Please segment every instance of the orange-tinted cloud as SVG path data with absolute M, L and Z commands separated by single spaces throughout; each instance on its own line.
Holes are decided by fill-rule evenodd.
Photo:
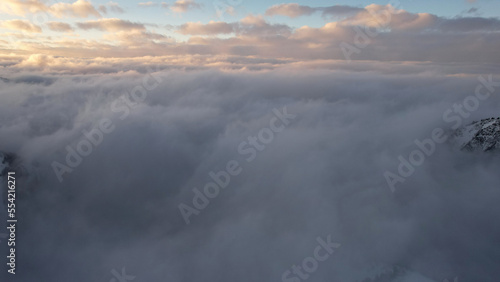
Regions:
M 85 18 L 90 16 L 101 17 L 101 15 L 94 7 L 91 3 L 85 0 L 78 0 L 72 4 L 64 3 L 59 3 L 55 4 L 50 7 L 50 11 L 54 16 L 59 17 L 63 17 L 67 16 L 72 17 Z
M 295 3 L 290 3 L 292 4 L 282 4 L 274 5 L 266 10 L 265 14 L 268 16 L 272 16 L 279 15 L 287 16 L 291 18 L 295 18 L 300 16 L 309 15 L 310 15 L 316 11 L 316 9 L 312 8 L 312 7 L 300 5 Z
M 15 15 L 24 16 L 29 13 L 33 14 L 45 12 L 60 18 L 67 17 L 86 18 L 92 16 L 97 17 L 101 17 L 101 15 L 97 9 L 87 0 L 78 0 L 72 3 L 57 3 L 49 6 L 40 0 L 5 0 L 0 3 L 0 12 Z M 115 3 L 110 2 L 110 8 L 116 9 L 120 7 Z
M 143 24 L 131 22 L 126 20 L 122 20 L 117 18 L 104 18 L 106 19 L 93 20 L 80 23 L 76 23 L 78 27 L 85 30 L 94 29 L 104 31 L 108 31 L 113 32 L 127 30 L 145 30 L 145 26 Z
M 68 32 L 73 31 L 73 28 L 69 24 L 62 22 L 48 22 L 47 24 L 50 30 L 58 32 Z
M 201 9 L 202 5 L 198 3 L 193 0 L 178 0 L 169 8 L 173 11 L 177 13 L 184 13 L 190 10 L 197 9 Z
M 0 3 L 0 12 L 14 15 L 23 16 L 29 13 L 36 13 L 46 11 L 50 8 L 46 4 L 39 0 L 5 0 Z
M 389 4 L 387 5 L 383 5 L 371 4 L 355 15 L 342 20 L 341 23 L 345 25 L 390 28 L 396 30 L 401 30 L 424 29 L 432 26 L 437 23 L 438 17 L 427 13 L 420 13 L 414 14 L 397 8 Z
M 337 19 L 326 23 L 320 27 L 305 26 L 296 28 L 283 24 L 275 24 L 262 15 L 249 15 L 237 22 L 188 22 L 179 26 L 165 29 L 161 26 L 129 21 L 116 18 L 103 18 L 75 23 L 73 33 L 63 36 L 51 34 L 51 38 L 37 34 L 38 30 L 36 26 L 28 26 L 29 22 L 6 22 L 3 27 L 25 32 L 16 32 L 4 33 L 0 41 L 0 49 L 3 54 L 50 54 L 54 56 L 83 57 L 101 56 L 106 57 L 176 56 L 229 56 L 246 57 L 251 56 L 262 60 L 274 58 L 285 58 L 302 62 L 313 60 L 346 60 L 342 47 L 348 44 L 358 49 L 352 55 L 352 60 L 456 62 L 500 62 L 497 53 L 496 46 L 500 45 L 500 20 L 493 18 L 460 18 L 448 19 L 425 13 L 413 13 L 388 5 L 370 5 L 363 8 L 340 6 L 313 8 L 325 14 L 328 8 L 328 15 L 336 15 Z M 62 22 L 50 22 L 46 24 L 51 30 L 64 32 L 71 31 L 72 26 Z M 86 33 L 78 34 L 79 29 L 106 31 L 102 38 L 88 39 Z M 183 34 L 183 41 L 176 41 L 171 32 Z M 478 45 L 477 41 L 490 43 Z M 470 56 L 472 52 L 477 55 Z
M 8 29 L 15 30 L 23 31 L 31 33 L 41 33 L 42 31 L 41 27 L 38 26 L 26 20 L 6 20 L 8 21 L 3 21 L 0 23 L 0 27 Z

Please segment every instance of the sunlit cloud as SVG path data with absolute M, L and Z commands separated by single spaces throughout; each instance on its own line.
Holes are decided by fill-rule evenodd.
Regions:
M 343 60 L 347 58 L 341 44 L 355 46 L 362 38 L 359 32 L 368 29 L 378 35 L 369 38 L 363 49 L 351 56 L 355 60 L 396 61 L 469 62 L 473 63 L 498 61 L 494 46 L 499 43 L 500 22 L 495 18 L 468 17 L 450 19 L 427 13 L 412 13 L 391 5 L 369 5 L 363 8 L 346 6 L 312 7 L 293 4 L 281 4 L 270 7 L 265 15 L 248 14 L 238 21 L 231 22 L 223 21 L 196 22 L 186 21 L 182 24 L 165 26 L 154 23 L 138 22 L 120 18 L 103 18 L 72 23 L 61 21 L 51 21 L 39 25 L 23 20 L 3 21 L 2 28 L 29 34 L 40 34 L 44 25 L 49 30 L 64 33 L 72 32 L 73 38 L 67 38 L 62 34 L 53 36 L 50 40 L 40 36 L 35 40 L 26 36 L 22 37 L 14 32 L 6 33 L 0 47 L 7 53 L 14 52 L 15 54 L 38 53 L 68 56 L 113 56 L 128 57 L 177 55 L 182 56 L 204 55 L 221 56 L 253 56 L 266 59 L 277 57 L 300 61 L 317 60 Z M 282 24 L 271 21 L 269 17 L 279 15 L 296 17 L 310 13 L 319 13 L 329 19 L 324 25 L 319 27 L 308 26 L 296 27 L 289 24 Z M 76 9 L 78 12 L 66 14 L 80 17 L 96 15 L 84 0 L 63 6 L 72 11 Z M 100 37 L 89 39 L 83 30 L 94 30 L 107 32 Z M 49 12 L 53 9 L 34 1 L 32 11 L 45 9 Z M 189 7 L 193 2 L 178 2 L 178 7 Z M 477 40 L 486 40 L 492 44 L 476 45 Z M 106 4 L 107 12 L 114 3 L 110 2 Z M 476 52 L 477 56 L 466 56 L 471 52 Z M 451 50 L 448 46 L 455 46 Z M 432 48 L 432 52 L 425 51 Z
M 73 31 L 73 28 L 69 24 L 62 22 L 48 22 L 47 25 L 48 25 L 50 30 L 58 32 L 68 32 Z
M 143 24 L 131 22 L 126 20 L 122 20 L 117 18 L 108 18 L 104 19 L 94 20 L 83 22 L 76 23 L 78 27 L 85 30 L 94 29 L 104 31 L 108 31 L 112 32 L 126 30 L 143 30 L 146 28 Z
M 42 31 L 41 27 L 34 24 L 26 20 L 6 20 L 8 21 L 4 21 L 0 22 L 0 27 L 13 30 L 17 30 L 32 33 L 41 33 Z
M 46 11 L 50 9 L 45 3 L 40 0 L 5 0 L 0 3 L 0 12 L 14 15 L 23 16 L 29 13 L 36 13 Z
M 267 16 L 271 16 L 280 15 L 287 16 L 291 18 L 295 18 L 301 16 L 314 14 L 313 13 L 317 10 L 313 8 L 312 7 L 300 5 L 295 3 L 290 3 L 292 4 L 281 4 L 275 5 L 267 9 L 265 13 Z
M 97 9 L 106 14 L 107 10 L 105 4 L 96 9 L 92 4 L 92 3 L 86 0 L 78 0 L 72 3 L 56 3 L 49 6 L 40 0 L 29 0 L 25 1 L 21 0 L 8 0 L 2 2 L 0 5 L 0 12 L 14 15 L 23 16 L 29 14 L 33 14 L 45 12 L 59 18 L 69 17 L 84 18 L 92 16 L 97 17 L 101 17 L 101 13 Z M 123 11 L 117 3 L 109 2 L 108 7 L 114 11 Z
M 199 9 L 203 8 L 202 7 L 202 5 L 198 3 L 193 0 L 177 0 L 170 8 L 173 12 L 180 13 L 184 13 L 190 10 Z
M 101 15 L 91 3 L 85 0 L 78 0 L 72 4 L 64 3 L 57 3 L 51 6 L 50 7 L 50 12 L 57 17 L 73 17 L 84 18 L 92 16 L 101 17 Z

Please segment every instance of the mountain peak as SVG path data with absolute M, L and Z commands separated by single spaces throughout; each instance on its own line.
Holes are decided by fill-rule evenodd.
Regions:
M 474 151 L 478 150 L 485 151 L 491 151 L 500 149 L 500 118 L 489 118 L 473 122 L 456 130 L 452 137 L 453 137 L 453 142 L 462 150 Z

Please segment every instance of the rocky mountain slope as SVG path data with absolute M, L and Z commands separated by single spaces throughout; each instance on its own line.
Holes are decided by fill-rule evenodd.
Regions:
M 452 137 L 452 142 L 459 148 L 463 150 L 474 151 L 491 151 L 500 149 L 500 118 L 491 118 L 473 122 L 456 130 Z

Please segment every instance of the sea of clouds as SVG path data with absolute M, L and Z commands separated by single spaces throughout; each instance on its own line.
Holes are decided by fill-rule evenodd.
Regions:
M 443 119 L 444 112 L 474 93 L 480 76 L 492 75 L 499 82 L 498 69 L 490 65 L 380 63 L 359 62 L 312 66 L 277 66 L 272 70 L 169 69 L 165 66 L 148 71 L 142 67 L 124 72 L 94 70 L 84 74 L 35 71 L 6 73 L 0 84 L 0 151 L 14 153 L 39 176 L 36 181 L 18 181 L 17 273 L 13 281 L 112 281 L 114 270 L 135 276 L 134 281 L 283 281 L 282 274 L 312 255 L 319 238 L 329 237 L 341 246 L 308 277 L 307 281 L 363 281 L 367 270 L 381 266 L 401 266 L 435 281 L 457 276 L 462 281 L 497 281 L 500 274 L 500 221 L 500 160 L 498 155 L 457 151 L 447 143 L 437 145 L 436 151 L 392 192 L 384 176 L 385 171 L 397 172 L 400 154 L 406 158 L 416 147 L 414 141 L 429 138 L 436 127 L 451 129 Z M 241 171 L 187 224 L 179 209 L 180 204 L 193 205 L 193 187 L 199 189 L 212 180 L 209 173 L 223 171 L 230 160 L 238 161 Z M 295 118 L 249 161 L 238 149 L 239 145 L 269 126 L 271 119 L 284 109 Z M 67 164 L 68 148 L 76 149 L 87 133 L 104 121 L 112 128 L 74 168 Z M 467 123 L 479 119 L 499 116 L 499 88 L 462 122 Z M 141 84 L 146 92 L 136 92 L 140 100 L 122 100 Z M 55 162 L 70 168 L 59 180 L 54 168 Z

